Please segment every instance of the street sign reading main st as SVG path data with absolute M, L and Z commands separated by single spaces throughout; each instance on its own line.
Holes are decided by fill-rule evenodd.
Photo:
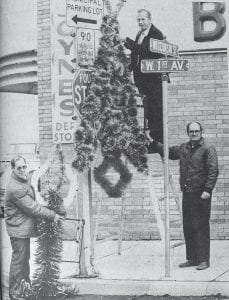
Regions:
M 147 59 L 141 61 L 141 72 L 144 73 L 163 73 L 176 72 L 189 71 L 189 61 L 184 59 Z
M 165 56 L 169 56 L 176 57 L 179 55 L 178 46 L 170 43 L 165 40 L 159 40 L 151 38 L 150 41 L 150 51 L 152 52 L 164 54 Z
M 100 24 L 104 13 L 104 0 L 66 0 L 66 22 L 68 26 L 73 27 L 80 27 L 94 29 L 99 29 Z

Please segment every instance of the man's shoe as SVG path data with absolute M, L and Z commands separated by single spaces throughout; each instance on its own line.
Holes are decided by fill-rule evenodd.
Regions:
M 186 262 L 179 264 L 179 267 L 182 268 L 194 266 L 197 266 L 198 264 L 191 260 L 187 260 Z
M 204 270 L 208 268 L 209 268 L 209 262 L 204 262 L 200 263 L 197 267 L 196 270 Z

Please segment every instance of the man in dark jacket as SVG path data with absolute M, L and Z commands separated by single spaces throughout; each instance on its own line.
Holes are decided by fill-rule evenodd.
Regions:
M 6 228 L 10 238 L 12 249 L 12 254 L 9 277 L 9 291 L 10 299 L 15 300 L 25 299 L 21 295 L 21 285 L 22 281 L 30 283 L 29 273 L 30 274 L 29 260 L 30 258 L 30 237 L 35 237 L 34 226 L 35 217 L 43 218 L 55 222 L 62 221 L 64 218 L 51 210 L 38 204 L 35 199 L 35 193 L 33 188 L 27 178 L 26 167 L 27 169 L 26 160 L 21 156 L 16 156 L 11 161 L 12 174 L 8 184 L 7 183 L 5 198 L 5 216 Z
M 152 73 L 141 73 L 141 60 L 146 59 L 157 59 L 163 57 L 163 54 L 154 53 L 150 51 L 150 39 L 153 38 L 159 40 L 163 40 L 163 36 L 162 32 L 151 23 L 151 13 L 144 9 L 139 9 L 137 16 L 137 20 L 140 30 L 137 34 L 135 41 L 131 40 L 130 38 L 126 38 L 124 45 L 131 50 L 131 59 L 130 70 L 133 71 L 134 79 L 136 85 L 138 89 L 140 94 L 145 95 L 144 100 L 144 107 L 146 118 L 148 122 L 148 126 L 153 134 L 154 138 L 158 141 L 163 141 L 162 106 L 162 82 L 160 74 Z
M 192 122 L 187 125 L 187 133 L 189 137 L 189 142 L 184 143 L 179 146 L 174 146 L 169 148 L 169 158 L 173 160 L 180 160 L 180 186 L 183 193 L 183 200 L 182 204 L 183 214 L 183 227 L 186 246 L 186 255 L 187 261 L 181 264 L 180 267 L 197 266 L 197 270 L 203 270 L 209 267 L 210 253 L 210 224 L 209 226 L 211 207 L 211 201 L 212 191 L 216 183 L 218 175 L 218 160 L 215 147 L 206 143 L 202 136 L 202 125 L 198 122 Z M 149 153 L 159 153 L 163 156 L 163 145 L 152 140 L 152 139 L 148 131 L 146 134 L 151 143 L 148 145 Z

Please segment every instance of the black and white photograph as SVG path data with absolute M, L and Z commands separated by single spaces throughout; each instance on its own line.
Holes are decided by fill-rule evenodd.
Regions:
M 0 5 L 0 291 L 1 300 L 45 300 L 58 299 L 81 300 L 229 300 L 229 94 L 228 90 L 229 0 L 163 0 L 1 0 Z

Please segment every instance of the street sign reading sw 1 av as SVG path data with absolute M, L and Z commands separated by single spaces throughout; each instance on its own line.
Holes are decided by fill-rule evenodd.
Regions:
M 189 71 L 189 61 L 185 59 L 147 59 L 141 61 L 141 72 L 144 73 L 163 73 L 178 72 Z
M 165 40 L 159 40 L 151 38 L 150 41 L 150 51 L 153 52 L 163 54 L 166 56 L 169 56 L 176 57 L 179 55 L 178 46 L 170 43 Z
M 66 0 L 66 22 L 68 26 L 73 27 L 80 27 L 94 29 L 99 29 L 104 12 L 104 0 Z

